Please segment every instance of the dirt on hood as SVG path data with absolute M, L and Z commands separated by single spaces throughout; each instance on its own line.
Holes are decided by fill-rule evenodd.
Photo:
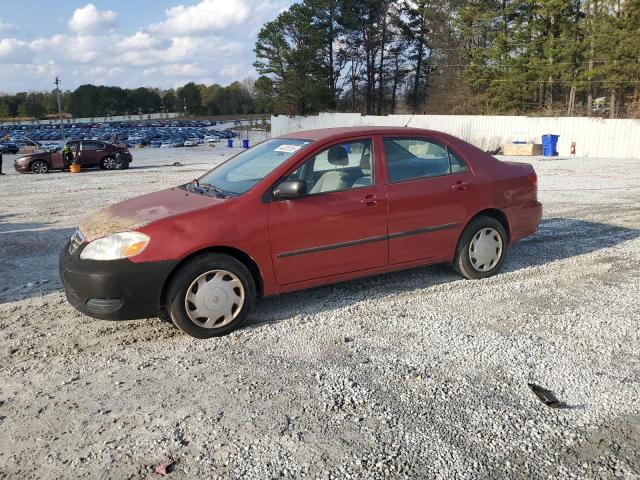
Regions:
M 177 187 L 129 199 L 100 210 L 84 218 L 80 223 L 79 228 L 88 242 L 111 234 L 139 229 L 144 226 L 161 219 L 204 208 L 223 202 L 225 200 L 191 193 Z

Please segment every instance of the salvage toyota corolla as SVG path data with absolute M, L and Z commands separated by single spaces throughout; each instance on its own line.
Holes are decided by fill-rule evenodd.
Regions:
M 118 203 L 85 218 L 60 254 L 60 273 L 69 302 L 84 314 L 101 319 L 136 319 L 167 314 L 178 328 L 197 338 L 225 335 L 239 326 L 253 309 L 257 296 L 267 296 L 350 279 L 423 265 L 449 262 L 466 279 L 481 279 L 497 273 L 503 263 L 508 246 L 537 230 L 543 207 L 537 200 L 537 176 L 530 164 L 502 162 L 466 142 L 444 133 L 410 128 L 339 128 L 300 132 L 268 140 L 228 160 L 193 182 Z

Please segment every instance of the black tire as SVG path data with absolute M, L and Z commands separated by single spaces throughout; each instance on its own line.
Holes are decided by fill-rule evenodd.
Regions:
M 35 174 L 44 174 L 48 173 L 50 169 L 49 165 L 46 161 L 42 160 L 35 160 L 35 161 L 31 163 L 30 168 L 31 172 Z
M 165 307 L 174 325 L 187 334 L 196 338 L 203 339 L 227 335 L 241 325 L 254 308 L 256 296 L 255 283 L 251 274 L 244 264 L 238 260 L 228 255 L 213 253 L 198 255 L 180 267 L 171 280 L 166 292 Z M 225 270 L 237 276 L 244 288 L 244 301 L 240 309 L 231 322 L 224 326 L 215 328 L 204 328 L 189 317 L 185 305 L 185 301 L 188 289 L 197 278 L 212 270 Z
M 456 254 L 452 266 L 459 274 L 468 279 L 482 279 L 495 275 L 500 269 L 506 256 L 508 240 L 504 226 L 494 218 L 485 216 L 478 216 L 469 223 L 463 232 L 461 236 L 456 249 Z M 498 260 L 488 265 L 480 265 L 487 269 L 484 271 L 478 269 L 474 264 L 474 259 L 471 258 L 471 243 L 476 236 L 488 231 L 491 229 L 499 234 L 502 245 L 500 255 Z

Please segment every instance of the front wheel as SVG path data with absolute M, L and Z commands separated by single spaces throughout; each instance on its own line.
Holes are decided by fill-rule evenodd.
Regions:
M 44 174 L 48 173 L 50 169 L 48 163 L 42 160 L 35 160 L 31 165 L 30 169 L 32 173 L 37 174 Z
M 480 216 L 472 220 L 463 232 L 457 247 L 453 267 L 459 274 L 468 279 L 480 279 L 490 277 L 498 272 L 506 256 L 507 242 L 506 232 L 502 224 L 492 217 Z
M 228 255 L 211 253 L 197 256 L 181 267 L 170 283 L 165 300 L 165 305 L 171 319 L 178 328 L 189 335 L 201 339 L 226 335 L 240 326 L 253 309 L 255 302 L 255 283 L 248 269 L 238 260 Z

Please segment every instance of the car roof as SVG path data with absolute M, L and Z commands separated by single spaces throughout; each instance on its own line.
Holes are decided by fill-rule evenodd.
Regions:
M 423 135 L 428 134 L 438 136 L 447 135 L 442 132 L 416 128 L 400 127 L 363 126 L 365 127 L 346 127 L 330 128 L 293 132 L 282 135 L 276 138 L 304 139 L 316 141 L 334 139 L 362 134 L 371 135 L 400 135 L 404 136 L 413 134 L 418 135 Z

